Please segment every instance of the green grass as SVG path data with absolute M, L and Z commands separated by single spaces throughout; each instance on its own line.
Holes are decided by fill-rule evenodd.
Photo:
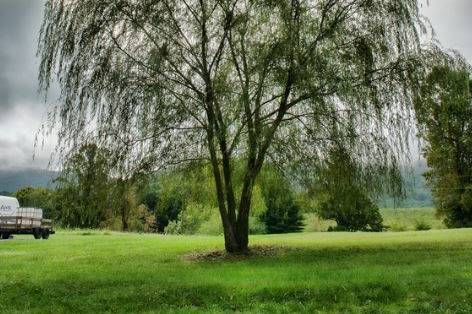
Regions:
M 446 228 L 442 220 L 436 217 L 436 210 L 433 208 L 382 208 L 380 211 L 384 220 L 384 224 L 389 227 L 389 231 L 411 231 L 416 230 L 419 225 L 424 225 L 437 230 Z M 305 215 L 305 231 L 310 232 L 323 231 L 327 231 L 330 226 L 334 226 L 337 224 L 333 221 L 328 221 L 322 220 L 315 214 L 309 213 Z
M 0 242 L 0 313 L 85 313 L 176 312 L 180 313 L 203 312 L 228 312 L 232 311 L 265 313 L 308 312 L 361 312 L 384 313 L 412 312 L 421 313 L 444 312 L 472 313 L 472 230 L 437 230 L 421 232 L 381 233 L 308 233 L 268 236 L 252 236 L 251 244 L 289 246 L 293 249 L 274 256 L 212 262 L 194 261 L 183 258 L 189 252 L 222 249 L 222 237 L 200 236 L 168 236 L 110 233 L 96 231 L 74 232 L 61 232 L 47 241 L 36 241 L 27 236 Z
M 394 209 L 390 208 L 384 208 L 386 209 L 381 209 L 381 213 L 384 219 L 386 225 L 388 225 L 392 231 L 397 231 L 414 230 L 420 224 L 424 224 L 429 226 L 433 229 L 444 229 L 446 228 L 442 220 L 436 217 L 436 209 L 432 208 L 398 208 Z

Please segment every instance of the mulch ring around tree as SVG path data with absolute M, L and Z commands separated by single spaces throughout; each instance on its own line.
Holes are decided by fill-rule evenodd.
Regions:
M 282 246 L 266 245 L 253 245 L 255 246 L 250 246 L 248 252 L 239 254 L 230 254 L 223 250 L 217 250 L 198 252 L 192 252 L 184 255 L 183 259 L 187 261 L 206 262 L 231 261 L 245 260 L 254 258 L 263 257 L 270 257 L 284 255 L 288 252 L 294 250 L 294 248 L 286 247 Z

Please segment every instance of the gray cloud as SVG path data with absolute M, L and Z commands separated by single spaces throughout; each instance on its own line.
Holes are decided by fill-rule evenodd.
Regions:
M 37 90 L 37 61 L 35 57 L 39 27 L 41 23 L 42 13 L 42 1 L 22 0 L 0 0 L 0 90 L 0 110 L 7 110 L 21 102 L 27 102 L 31 104 L 38 101 Z
M 55 137 L 47 139 L 43 150 L 37 150 L 37 156 L 34 162 L 32 158 L 34 150 L 34 137 L 44 119 L 46 111 L 46 106 L 37 92 L 37 77 L 38 61 L 35 56 L 39 29 L 41 24 L 43 0 L 0 0 L 0 168 L 46 167 L 55 143 Z M 423 6 L 424 14 L 429 17 L 443 46 L 458 50 L 472 63 L 472 38 L 470 34 L 472 23 L 470 16 L 472 9 L 472 0 L 429 0 L 430 6 Z
M 438 38 L 444 47 L 457 50 L 467 59 L 469 63 L 472 63 L 472 38 L 471 34 L 472 28 L 472 21 L 471 17 L 472 9 L 472 0 L 429 0 L 429 6 L 424 4 L 423 12 L 430 20 L 434 28 Z
M 33 159 L 35 135 L 40 126 L 45 113 L 46 106 L 37 92 L 37 75 L 38 63 L 36 56 L 37 39 L 42 18 L 43 1 L 33 0 L 0 0 L 0 168 L 46 167 L 52 148 L 52 143 L 47 143 L 44 150 L 37 150 L 37 158 Z

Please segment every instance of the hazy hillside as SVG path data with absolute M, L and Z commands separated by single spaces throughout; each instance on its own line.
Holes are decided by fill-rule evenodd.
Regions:
M 405 173 L 406 183 L 407 197 L 399 202 L 395 203 L 393 199 L 389 197 L 383 197 L 379 202 L 380 207 L 429 207 L 433 206 L 430 189 L 426 186 L 424 177 L 422 175 L 427 169 L 426 165 L 422 160 L 414 164 L 410 170 Z M 52 180 L 57 176 L 57 172 L 53 171 L 37 169 L 25 169 L 23 170 L 0 170 L 0 195 L 6 195 L 12 193 L 25 186 L 40 187 L 53 187 Z
M 40 187 L 53 187 L 52 180 L 57 176 L 57 172 L 53 171 L 37 169 L 8 170 L 0 170 L 0 191 L 7 192 L 14 192 L 20 188 L 25 186 Z
M 386 197 L 381 200 L 379 205 L 383 207 L 429 207 L 433 206 L 431 191 L 426 185 L 425 179 L 422 174 L 427 171 L 427 166 L 425 160 L 414 162 L 410 169 L 404 171 L 403 173 L 406 183 L 405 190 L 406 188 L 406 199 L 395 202 L 391 197 Z

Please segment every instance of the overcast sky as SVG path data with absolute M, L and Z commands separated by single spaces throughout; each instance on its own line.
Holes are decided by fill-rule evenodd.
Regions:
M 0 0 L 0 169 L 25 168 L 29 167 L 40 168 L 46 167 L 55 143 L 54 137 L 47 139 L 43 150 L 36 150 L 36 158 L 33 162 L 34 139 L 37 132 L 45 118 L 46 106 L 37 93 L 37 75 L 38 61 L 35 56 L 37 43 L 37 39 L 42 17 L 42 0 Z M 456 49 L 464 55 L 468 61 L 472 63 L 472 0 L 429 0 L 429 7 L 424 6 L 424 14 L 429 17 L 439 39 L 444 47 Z

